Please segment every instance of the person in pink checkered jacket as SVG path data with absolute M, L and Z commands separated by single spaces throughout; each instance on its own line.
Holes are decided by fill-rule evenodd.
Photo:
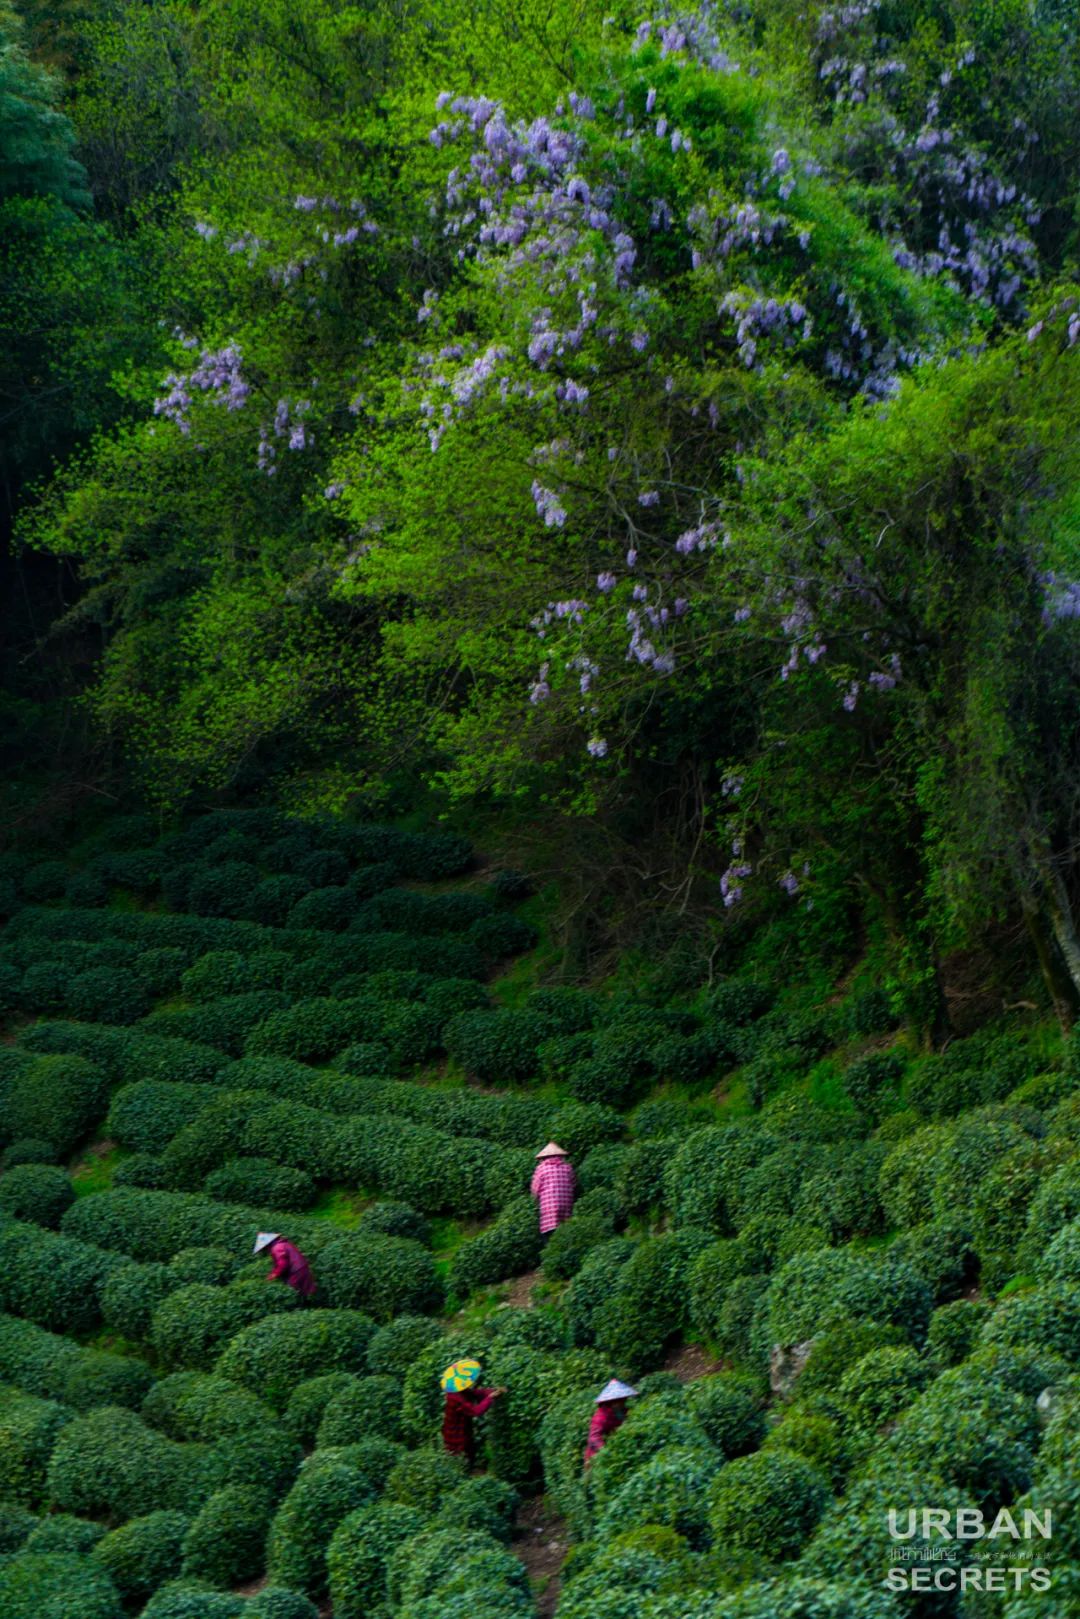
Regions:
M 531 1194 L 539 1200 L 539 1228 L 541 1237 L 545 1239 L 561 1224 L 571 1217 L 577 1189 L 576 1175 L 563 1148 L 550 1141 L 537 1155 L 538 1163 L 531 1182 Z

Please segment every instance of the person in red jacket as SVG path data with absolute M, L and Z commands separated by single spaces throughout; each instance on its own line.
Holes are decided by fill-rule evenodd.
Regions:
M 596 1408 L 590 1424 L 584 1455 L 584 1467 L 588 1468 L 596 1454 L 603 1448 L 611 1434 L 617 1430 L 627 1418 L 627 1400 L 636 1396 L 637 1391 L 629 1385 L 612 1378 L 596 1399 Z
M 486 1412 L 494 1401 L 506 1393 L 505 1387 L 485 1388 L 475 1383 L 472 1387 L 458 1391 L 449 1391 L 445 1393 L 442 1432 L 444 1447 L 449 1454 L 465 1456 L 469 1468 L 475 1465 L 476 1457 L 475 1420 Z
M 297 1247 L 278 1233 L 259 1232 L 253 1249 L 256 1255 L 268 1250 L 274 1263 L 267 1280 L 280 1280 L 293 1289 L 302 1300 L 311 1300 L 316 1290 L 316 1285 L 307 1259 Z

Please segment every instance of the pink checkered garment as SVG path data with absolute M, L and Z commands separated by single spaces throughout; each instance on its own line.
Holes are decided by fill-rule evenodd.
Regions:
M 549 1158 L 541 1162 L 534 1173 L 531 1184 L 532 1195 L 539 1198 L 539 1227 L 541 1234 L 546 1234 L 571 1217 L 577 1186 L 575 1174 L 570 1163 L 564 1159 Z

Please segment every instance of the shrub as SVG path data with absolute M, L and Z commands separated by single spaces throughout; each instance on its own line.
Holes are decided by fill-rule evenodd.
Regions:
M 304 1465 L 297 1480 L 274 1516 L 267 1544 L 268 1568 L 271 1579 L 318 1599 L 324 1595 L 327 1583 L 326 1551 L 336 1528 L 348 1515 L 375 1499 L 370 1485 L 355 1468 L 331 1459 L 318 1460 L 317 1454 Z
M 148 1366 L 138 1361 L 101 1351 L 85 1349 L 67 1338 L 59 1337 L 28 1322 L 0 1314 L 0 1378 L 40 1396 L 60 1401 L 80 1411 L 102 1404 L 139 1406 L 152 1380 Z
M 306 893 L 306 885 L 301 878 L 290 875 L 282 874 L 267 878 L 255 884 L 246 897 L 243 908 L 243 914 L 252 920 L 269 926 L 284 926 L 294 907 Z
M 300 1382 L 290 1394 L 284 1414 L 284 1424 L 292 1436 L 306 1447 L 314 1449 L 317 1432 L 326 1408 L 335 1394 L 354 1385 L 357 1380 L 353 1374 L 340 1371 L 320 1374 Z
M 893 1242 L 887 1251 L 887 1258 L 911 1268 L 930 1289 L 934 1303 L 942 1303 L 959 1296 L 976 1272 L 977 1264 L 970 1228 L 962 1222 L 942 1219 L 912 1227 Z
M 21 1137 L 9 1145 L 0 1156 L 0 1170 L 6 1171 L 14 1167 L 23 1165 L 54 1164 L 57 1152 L 52 1144 L 39 1138 Z
M 452 1261 L 449 1280 L 451 1292 L 462 1301 L 475 1289 L 533 1269 L 539 1260 L 541 1247 L 536 1205 L 531 1197 L 519 1197 L 506 1207 L 488 1228 L 459 1248 Z
M 105 1571 L 86 1558 L 62 1553 L 23 1552 L 5 1560 L 0 1567 L 0 1610 L 7 1619 L 122 1619 L 123 1610 L 115 1587 Z
M 451 1019 L 444 1031 L 446 1049 L 469 1073 L 484 1082 L 502 1084 L 527 1083 L 535 1077 L 538 1067 L 537 1048 L 550 1032 L 547 1022 L 542 1016 L 527 1010 L 474 1010 L 461 1012 Z
M 203 954 L 182 974 L 181 985 L 183 994 L 188 1000 L 197 1002 L 212 1001 L 245 993 L 255 988 L 269 987 L 255 981 L 255 976 L 246 956 L 235 950 L 213 950 Z
M 185 1577 L 202 1579 L 213 1585 L 229 1588 L 258 1575 L 262 1570 L 267 1529 L 267 1497 L 259 1489 L 232 1484 L 211 1494 L 185 1531 L 182 1548 L 182 1572 Z
M 412 1239 L 369 1235 L 359 1236 L 344 1235 L 329 1243 L 319 1255 L 319 1276 L 333 1307 L 344 1310 L 364 1309 L 379 1321 L 387 1321 L 399 1314 L 429 1314 L 441 1308 L 444 1293 L 431 1253 Z
M 0 1506 L 0 1555 L 6 1562 L 7 1554 L 15 1552 L 28 1543 L 31 1533 L 39 1521 L 30 1511 L 13 1503 Z
M 44 1490 L 47 1467 L 57 1435 L 71 1416 L 71 1412 L 54 1401 L 41 1399 L 9 1387 L 0 1387 L 0 1498 L 29 1507 L 39 1506 Z
M 656 1525 L 674 1530 L 699 1550 L 707 1540 L 707 1492 L 722 1464 L 720 1458 L 706 1448 L 683 1448 L 674 1444 L 636 1470 L 610 1503 L 597 1525 L 597 1534 L 602 1540 L 619 1533 Z
M 138 955 L 134 964 L 134 972 L 148 994 L 153 999 L 173 994 L 179 990 L 184 970 L 188 959 L 185 951 L 174 946 L 146 950 Z
M 491 1589 L 498 1595 L 504 1589 L 519 1592 L 518 1613 L 527 1614 L 527 1578 L 524 1566 L 484 1533 L 431 1529 L 396 1549 L 388 1564 L 388 1583 L 391 1599 L 406 1614 L 425 1597 L 432 1598 L 429 1612 L 445 1612 L 447 1601 L 457 1595 L 471 1594 L 475 1603 L 480 1592 L 486 1596 Z
M 64 861 L 57 860 L 46 860 L 29 867 L 22 873 L 21 885 L 24 898 L 28 903 L 37 904 L 59 897 L 63 894 L 70 875 L 69 869 Z
M 970 1502 L 985 1506 L 1013 1498 L 1029 1486 L 1038 1431 L 1033 1401 L 1000 1383 L 993 1372 L 963 1365 L 945 1372 L 902 1414 L 890 1439 L 873 1453 L 873 1470 L 884 1477 L 902 1468 L 935 1475 L 967 1496 Z
M 263 1282 L 241 1282 L 228 1287 L 194 1284 L 181 1287 L 169 1294 L 153 1311 L 150 1338 L 164 1366 L 208 1369 L 213 1366 L 222 1348 L 244 1328 L 267 1317 L 294 1309 L 298 1303 L 291 1289 L 265 1286 Z
M 142 1603 L 161 1585 L 175 1576 L 180 1570 L 181 1546 L 189 1521 L 183 1513 L 164 1509 L 135 1518 L 106 1534 L 98 1543 L 93 1552 L 94 1560 L 104 1568 L 122 1597 L 129 1602 Z
M 103 1320 L 110 1329 L 128 1339 L 143 1340 L 149 1338 L 153 1313 L 177 1284 L 165 1265 L 129 1263 L 119 1266 L 105 1279 L 100 1291 L 100 1304 Z
M 137 1152 L 119 1161 L 113 1173 L 113 1186 L 132 1187 L 154 1190 L 164 1189 L 165 1183 L 165 1174 L 162 1160 L 156 1155 L 143 1152 Z
M 752 1386 L 727 1372 L 701 1378 L 687 1389 L 687 1401 L 694 1418 L 709 1440 L 726 1459 L 731 1459 L 756 1449 L 761 1444 L 765 1431 L 764 1417 Z
M 298 899 L 289 912 L 285 925 L 290 928 L 309 929 L 338 933 L 346 931 L 358 911 L 360 900 L 355 891 L 348 886 L 323 886 L 311 890 Z
M 107 1077 L 101 1068 L 77 1056 L 56 1055 L 42 1057 L 15 1075 L 9 1085 L 5 1102 L 5 1114 L 9 1132 L 14 1137 L 33 1137 L 50 1142 L 59 1157 L 68 1155 L 89 1132 L 104 1109 L 107 1092 Z
M 911 1403 L 924 1386 L 928 1375 L 926 1365 L 915 1351 L 905 1346 L 880 1348 L 869 1352 L 854 1363 L 841 1378 L 838 1388 L 838 1403 L 845 1427 L 864 1443 L 871 1441 L 881 1428 L 890 1423 Z
M 665 1197 L 675 1223 L 713 1229 L 720 1235 L 732 1235 L 736 1227 L 742 1180 L 776 1150 L 777 1142 L 747 1124 L 698 1130 L 681 1142 L 665 1173 Z
M 283 1010 L 288 1004 L 286 995 L 272 990 L 258 990 L 204 1001 L 193 1007 L 155 1012 L 144 1024 L 145 1029 L 160 1036 L 202 1042 L 238 1058 L 243 1053 L 248 1034 L 272 1015 Z
M 161 1588 L 151 1599 L 142 1614 L 141 1619 L 238 1619 L 247 1612 L 243 1598 L 214 1591 L 202 1583 L 181 1579 Z
M 1041 1279 L 1053 1282 L 1075 1284 L 1080 1282 L 1080 1219 L 1062 1227 L 1053 1238 L 1036 1263 L 1035 1274 Z M 0 1193 L 2 1193 L 4 1181 L 0 1179 Z
M 686 1324 L 688 1270 L 694 1258 L 709 1245 L 709 1234 L 689 1228 L 671 1235 L 643 1241 L 620 1269 L 614 1293 L 595 1310 L 592 1326 L 596 1343 L 617 1365 L 630 1369 L 645 1369 L 658 1363 L 670 1338 Z
M 0 1178 L 0 1210 L 18 1220 L 33 1222 L 48 1228 L 58 1228 L 62 1215 L 74 1200 L 74 1190 L 69 1176 L 62 1169 L 39 1163 L 25 1163 L 8 1169 Z
M 254 1429 L 274 1427 L 273 1413 L 254 1395 L 219 1376 L 197 1372 L 178 1372 L 159 1378 L 147 1394 L 142 1411 L 144 1421 L 173 1439 L 212 1442 L 246 1436 Z
M 394 1377 L 403 1380 L 409 1368 L 425 1348 L 441 1337 L 441 1327 L 437 1321 L 425 1316 L 402 1315 L 375 1332 L 368 1345 L 367 1364 L 369 1371 L 374 1374 Z
M 316 1444 L 318 1448 L 348 1445 L 372 1435 L 396 1441 L 401 1436 L 401 1384 L 392 1377 L 372 1375 L 354 1380 L 334 1393 L 328 1403 L 318 1429 Z
M 1075 1160 L 1054 1171 L 1041 1185 L 1031 1204 L 1020 1253 L 1021 1265 L 1030 1265 L 1037 1262 L 1043 1251 L 1058 1231 L 1080 1217 L 1080 1160 Z
M 219 1246 L 198 1246 L 179 1249 L 168 1262 L 169 1273 L 177 1285 L 201 1283 L 210 1286 L 218 1285 L 233 1280 L 241 1267 L 235 1251 Z
M 904 1345 L 904 1338 L 900 1327 L 863 1320 L 845 1319 L 814 1337 L 809 1355 L 798 1380 L 798 1394 L 800 1399 L 812 1402 L 816 1396 L 835 1394 L 844 1376 L 853 1364 L 874 1350 Z
M 940 1371 L 958 1365 L 973 1352 L 990 1312 L 986 1303 L 968 1299 L 959 1299 L 936 1308 L 931 1318 L 927 1338 L 927 1354 L 933 1366 Z
M 375 1324 L 370 1317 L 355 1310 L 337 1309 L 302 1312 L 265 1318 L 242 1330 L 224 1350 L 217 1364 L 221 1375 L 257 1392 L 277 1409 L 283 1409 L 296 1384 L 321 1372 L 337 1370 L 361 1372 Z
M 206 1107 L 216 1100 L 216 1092 L 208 1086 L 149 1080 L 143 1080 L 123 1087 L 113 1096 L 105 1128 L 119 1144 L 135 1152 L 157 1155 Z
M 190 868 L 186 888 L 186 907 L 197 915 L 215 917 L 237 917 L 243 914 L 254 889 L 262 878 L 256 866 L 243 861 L 230 860 L 214 865 L 197 864 Z M 166 898 L 170 898 L 169 879 L 168 875 L 164 883 Z
M 362 1212 L 357 1228 L 362 1232 L 409 1239 L 429 1248 L 431 1239 L 430 1227 L 426 1219 L 408 1204 L 387 1200 L 372 1204 Z
M 770 1343 L 790 1345 L 804 1341 L 847 1318 L 873 1320 L 899 1325 L 916 1344 L 923 1341 L 932 1303 L 926 1286 L 910 1268 L 901 1264 L 882 1264 L 850 1250 L 829 1250 L 802 1254 L 789 1261 L 775 1277 L 770 1287 L 766 1325 Z
M 118 1025 L 131 1025 L 147 1014 L 151 1004 L 151 996 L 137 975 L 116 968 L 98 967 L 77 974 L 70 982 L 64 1003 L 75 1018 L 89 1022 L 106 1021 Z
M 366 1619 L 385 1608 L 388 1600 L 387 1564 L 396 1548 L 413 1540 L 425 1526 L 425 1516 L 411 1506 L 390 1502 L 380 1502 L 369 1508 L 364 1507 L 343 1519 L 333 1534 L 327 1554 L 331 1602 L 336 1619 Z
M 103 1407 L 68 1423 L 59 1435 L 48 1469 L 48 1491 L 53 1504 L 61 1510 L 89 1516 L 111 1515 L 123 1519 L 135 1517 L 149 1501 L 163 1508 L 187 1509 L 201 1497 L 205 1447 L 174 1443 L 144 1425 L 132 1411 Z
M 510 1541 L 519 1500 L 518 1492 L 509 1484 L 492 1476 L 469 1477 L 455 1489 L 450 1500 L 436 1519 L 436 1525 L 445 1520 L 445 1526 L 460 1525 L 468 1530 L 481 1531 L 503 1542 Z
M 122 1262 L 114 1255 L 36 1226 L 24 1225 L 6 1218 L 0 1219 L 0 1307 L 49 1328 L 74 1333 L 89 1331 L 100 1322 L 100 1289 L 108 1275 Z
M 635 1245 L 627 1239 L 617 1238 L 599 1245 L 588 1255 L 566 1293 L 564 1301 L 573 1343 L 580 1345 L 593 1343 L 594 1339 L 594 1324 L 598 1311 L 617 1293 L 622 1270 L 635 1251 Z
M 1059 1354 L 1074 1365 L 1080 1364 L 1080 1285 L 1057 1282 L 1049 1282 L 1029 1292 L 1001 1301 L 983 1329 L 982 1343 L 1007 1347 L 1029 1346 Z
M 219 1200 L 289 1210 L 300 1210 L 310 1207 L 316 1196 L 315 1182 L 303 1170 L 276 1164 L 267 1159 L 252 1157 L 231 1159 L 207 1176 L 203 1188 L 207 1195 Z
M 578 1213 L 553 1231 L 543 1247 L 541 1262 L 545 1278 L 550 1281 L 568 1280 L 577 1274 L 591 1252 L 614 1235 L 614 1223 L 609 1213 Z
M 267 1586 L 249 1599 L 243 1611 L 244 1619 L 319 1619 L 319 1610 L 301 1594 L 281 1587 Z
M 832 1496 L 825 1476 L 799 1456 L 776 1448 L 730 1462 L 713 1482 L 709 1495 L 708 1516 L 715 1538 L 736 1553 L 760 1554 L 778 1562 L 797 1556 L 813 1532 Z
M 83 1556 L 91 1552 L 106 1531 L 103 1525 L 66 1514 L 54 1514 L 42 1519 L 26 1538 L 25 1545 L 27 1551 Z

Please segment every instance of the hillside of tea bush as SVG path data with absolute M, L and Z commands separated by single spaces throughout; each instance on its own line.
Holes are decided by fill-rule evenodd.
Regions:
M 816 1003 L 759 970 L 682 997 L 543 986 L 532 971 L 542 902 L 519 873 L 481 868 L 461 837 L 253 810 L 216 810 L 159 839 L 147 816 L 107 817 L 72 858 L 3 864 L 0 1233 L 0 1608 L 9 1619 L 241 1619 L 435 1619 L 556 1613 L 562 1619 L 897 1619 L 901 1616 L 1067 1614 L 1080 1578 L 1074 1517 L 1080 1382 L 1080 1080 L 1076 1047 L 1023 1011 L 927 1057 L 897 1027 L 884 996 L 866 983 Z M 923 1504 L 1053 1512 L 1053 1594 L 890 1594 L 887 1508 Z M 484 1471 L 470 1477 L 440 1449 L 438 1373 L 466 1354 L 509 1392 L 482 1423 Z M 528 1182 L 535 1152 L 553 1136 L 573 1155 L 582 1187 L 573 1215 L 542 1248 Z M 531 1586 L 517 1526 L 537 1497 L 571 1542 L 561 1579 Z M 319 1286 L 307 1308 L 250 1254 L 255 1230 L 283 1230 L 308 1253 Z M 581 1457 L 593 1396 L 613 1373 L 641 1389 L 626 1423 L 585 1475 Z

